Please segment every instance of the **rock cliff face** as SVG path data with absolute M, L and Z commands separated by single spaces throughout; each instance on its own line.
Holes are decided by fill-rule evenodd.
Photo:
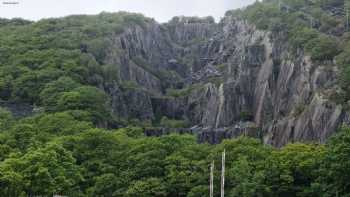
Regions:
M 336 82 L 337 68 L 332 62 L 313 62 L 301 50 L 291 53 L 285 35 L 257 30 L 254 26 L 233 17 L 227 16 L 218 25 L 210 18 L 198 19 L 178 17 L 165 24 L 159 24 L 153 21 L 142 27 L 138 26 L 130 27 L 122 34 L 111 38 L 111 44 L 106 50 L 107 56 L 104 63 L 120 65 L 117 75 L 124 81 L 132 81 L 137 86 L 132 88 L 119 87 L 116 83 L 103 87 L 111 96 L 112 107 L 115 114 L 123 117 L 144 120 L 156 119 L 163 116 L 171 118 L 188 120 L 192 126 L 196 126 L 196 132 L 190 131 L 198 134 L 201 141 L 209 141 L 215 144 L 226 137 L 234 137 L 241 134 L 246 134 L 245 130 L 247 126 L 251 136 L 260 137 L 266 143 L 279 147 L 294 141 L 311 141 L 324 142 L 336 129 L 343 121 L 345 117 L 343 107 L 331 101 L 329 97 L 337 88 Z M 181 93 L 175 96 L 167 94 L 170 89 Z M 157 136 L 160 131 L 154 131 Z M 148 130 L 149 136 L 153 133 Z

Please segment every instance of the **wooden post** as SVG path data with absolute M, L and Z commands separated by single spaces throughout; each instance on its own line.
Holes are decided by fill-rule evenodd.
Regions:
M 213 197 L 214 196 L 214 192 L 213 194 L 214 190 L 213 182 L 214 176 L 214 161 L 212 161 L 210 169 L 210 197 Z
M 225 179 L 225 148 L 222 154 L 222 167 L 221 182 L 221 197 L 224 197 L 224 193 Z

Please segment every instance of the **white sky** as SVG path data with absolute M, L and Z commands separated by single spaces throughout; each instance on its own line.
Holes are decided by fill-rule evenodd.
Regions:
M 182 15 L 189 16 L 214 16 L 218 21 L 224 14 L 227 10 L 239 8 L 255 2 L 255 0 L 0 0 L 0 18 L 11 18 L 18 17 L 32 20 L 36 20 L 44 18 L 57 17 L 65 16 L 75 14 L 97 14 L 103 11 L 111 12 L 124 11 L 135 12 L 144 14 L 146 16 L 154 18 L 160 22 L 165 22 L 169 20 L 174 16 L 178 16 Z M 10 2 L 18 2 L 18 4 L 7 4 Z

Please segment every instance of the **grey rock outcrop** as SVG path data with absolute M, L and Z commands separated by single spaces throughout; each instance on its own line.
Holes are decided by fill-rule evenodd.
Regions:
M 333 62 L 314 62 L 300 50 L 295 53 L 290 52 L 286 36 L 280 33 L 260 31 L 245 21 L 239 20 L 231 16 L 227 16 L 218 24 L 213 22 L 210 18 L 198 19 L 179 17 L 174 19 L 168 23 L 160 25 L 153 21 L 142 27 L 138 26 L 130 27 L 122 34 L 111 38 L 111 44 L 107 51 L 106 64 L 120 65 L 118 76 L 123 81 L 134 81 L 138 87 L 134 90 L 124 90 L 117 85 L 111 85 L 104 88 L 112 97 L 112 108 L 117 115 L 129 118 L 138 118 L 142 120 L 154 119 L 163 116 L 176 119 L 185 119 L 201 128 L 197 133 L 200 140 L 216 143 L 227 137 L 235 137 L 242 134 L 242 130 L 234 129 L 244 121 L 255 123 L 254 129 L 250 129 L 249 136 L 259 137 L 266 143 L 279 147 L 289 142 L 302 141 L 311 141 L 324 142 L 342 123 L 345 116 L 344 109 L 329 99 L 329 92 L 333 92 L 338 88 L 336 82 L 337 68 Z M 189 89 L 185 94 L 174 97 L 166 94 L 168 88 L 175 89 Z

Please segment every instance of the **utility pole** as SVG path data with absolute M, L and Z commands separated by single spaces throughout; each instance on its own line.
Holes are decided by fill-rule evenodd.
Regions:
M 222 154 L 222 167 L 221 182 L 221 197 L 224 197 L 224 193 L 225 177 L 225 151 L 226 153 L 225 148 Z
M 212 161 L 210 168 L 210 197 L 211 197 L 215 196 L 213 195 L 214 193 L 213 194 L 214 190 L 213 182 L 214 176 L 214 161 Z
M 349 11 L 347 8 L 346 15 L 346 19 L 347 17 L 346 22 L 346 29 L 348 32 L 349 28 Z
M 312 30 L 313 26 L 313 18 L 314 17 L 310 16 L 310 27 Z
M 278 3 L 279 11 L 281 11 L 281 0 L 278 0 Z
M 346 29 L 348 32 L 349 28 L 349 11 L 350 3 L 349 2 L 345 2 L 344 8 L 346 9 Z

